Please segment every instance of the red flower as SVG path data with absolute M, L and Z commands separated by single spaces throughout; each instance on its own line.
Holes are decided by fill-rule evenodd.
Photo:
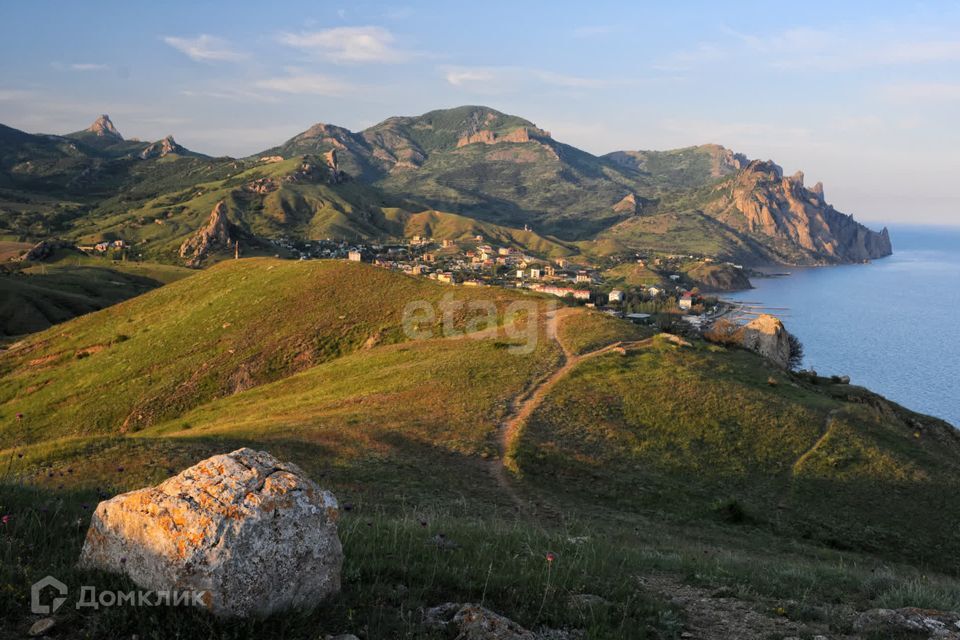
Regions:
M 556 559 L 557 557 L 555 553 L 551 552 L 547 552 L 546 557 L 546 561 L 549 563 L 553 563 Z
M 11 515 L 5 515 L 0 518 L 0 522 L 5 525 L 8 524 L 11 519 Z

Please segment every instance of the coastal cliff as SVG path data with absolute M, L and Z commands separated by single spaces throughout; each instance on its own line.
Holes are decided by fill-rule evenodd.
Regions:
M 766 240 L 773 261 L 791 264 L 824 264 L 865 261 L 890 255 L 893 247 L 887 229 L 876 232 L 855 221 L 852 216 L 838 211 L 825 200 L 822 183 L 818 183 L 811 188 L 804 187 L 804 173 L 798 172 L 792 176 L 784 176 L 781 167 L 770 161 L 753 161 L 742 171 L 716 187 L 718 197 L 705 209 L 706 213 L 735 229 Z

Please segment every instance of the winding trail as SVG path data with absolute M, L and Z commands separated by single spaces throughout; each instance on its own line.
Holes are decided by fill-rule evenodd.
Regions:
M 832 432 L 832 424 L 836 417 L 842 410 L 841 408 L 835 408 L 828 412 L 824 420 L 819 437 L 812 443 L 810 447 L 800 454 L 791 466 L 788 472 L 788 477 L 779 501 L 777 505 L 778 509 L 785 509 L 793 489 L 797 473 L 803 465 L 827 440 Z
M 520 394 L 513 399 L 510 411 L 498 427 L 498 442 L 499 456 L 490 461 L 489 469 L 496 483 L 511 500 L 518 512 L 523 512 L 529 507 L 529 503 L 520 497 L 509 477 L 511 471 L 516 472 L 515 464 L 511 458 L 511 449 L 519 439 L 526 421 L 543 402 L 555 385 L 564 378 L 581 362 L 612 352 L 625 354 L 627 350 L 649 346 L 652 342 L 652 338 L 628 342 L 618 341 L 584 354 L 576 354 L 560 339 L 556 329 L 565 317 L 580 310 L 573 308 L 562 308 L 546 312 L 547 332 L 561 350 L 561 366 L 554 371 L 543 377 L 531 388 Z

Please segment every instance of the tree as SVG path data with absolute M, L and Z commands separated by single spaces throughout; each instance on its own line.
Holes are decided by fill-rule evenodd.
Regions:
M 796 370 L 801 366 L 804 356 L 804 350 L 803 345 L 799 339 L 795 335 L 788 333 L 789 355 L 787 365 L 792 370 Z

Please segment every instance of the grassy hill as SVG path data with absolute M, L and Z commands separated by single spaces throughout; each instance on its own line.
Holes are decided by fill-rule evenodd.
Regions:
M 0 268 L 0 336 L 16 336 L 36 332 L 77 316 L 107 307 L 188 275 L 192 272 L 176 266 L 135 262 L 123 262 L 72 254 L 50 262 L 37 264 L 21 263 Z
M 68 611 L 63 623 L 67 635 L 132 635 L 159 629 L 185 637 L 285 637 L 350 632 L 376 637 L 443 637 L 423 629 L 417 610 L 449 600 L 481 602 L 527 625 L 586 629 L 590 638 L 672 638 L 700 623 L 701 610 L 676 603 L 681 591 L 731 619 L 753 610 L 755 626 L 739 637 L 770 637 L 779 629 L 804 635 L 849 633 L 857 611 L 878 606 L 960 606 L 956 535 L 958 438 L 950 425 L 906 410 L 862 389 L 777 371 L 753 354 L 692 341 L 689 346 L 585 309 L 554 309 L 555 301 L 514 291 L 447 286 L 351 262 L 246 260 L 223 262 L 178 282 L 27 338 L 0 355 L 0 511 L 13 515 L 0 550 L 0 609 L 14 635 L 27 626 L 24 586 L 51 572 L 74 583 L 130 588 L 122 579 L 73 568 L 91 505 L 99 497 L 153 483 L 204 457 L 241 446 L 262 448 L 300 465 L 348 506 L 340 525 L 347 556 L 343 594 L 315 611 L 259 622 L 214 622 L 195 611 Z M 494 302 L 498 326 L 483 328 L 466 307 L 453 314 L 454 326 L 473 335 L 442 335 L 440 304 L 455 300 Z M 430 338 L 410 341 L 402 329 L 403 309 L 412 300 L 437 308 Z M 536 303 L 526 313 L 508 314 L 510 303 Z M 571 605 L 583 593 L 600 597 L 591 605 Z M 519 474 L 504 471 L 508 451 Z

